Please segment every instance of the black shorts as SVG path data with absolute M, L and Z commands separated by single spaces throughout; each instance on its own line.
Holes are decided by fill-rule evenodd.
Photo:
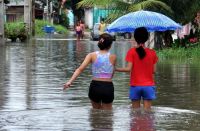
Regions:
M 114 98 L 114 87 L 112 82 L 100 81 L 91 80 L 93 81 L 90 84 L 89 91 L 88 95 L 91 100 L 97 103 L 103 103 L 108 104 L 113 102 Z

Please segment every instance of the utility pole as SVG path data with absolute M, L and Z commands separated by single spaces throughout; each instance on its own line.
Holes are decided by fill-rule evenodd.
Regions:
M 34 15 L 33 17 L 34 14 L 33 11 L 34 7 L 33 2 L 34 4 L 33 0 L 24 0 L 24 23 L 29 36 L 32 36 L 33 30 L 33 25 L 34 21 L 33 19 Z
M 32 0 L 32 13 L 31 11 L 32 15 L 32 36 L 35 36 L 35 0 Z
M 26 32 L 27 31 L 29 36 L 34 36 L 35 34 L 35 0 L 24 0 L 24 23 L 26 28 Z
M 3 45 L 4 43 L 4 0 L 0 0 L 0 45 Z
M 47 20 L 49 23 L 49 0 L 46 0 L 47 13 Z
M 47 14 L 47 21 L 50 22 L 51 22 L 51 15 L 52 11 L 50 10 L 52 10 L 51 6 L 54 6 L 52 4 L 52 0 L 46 0 Z

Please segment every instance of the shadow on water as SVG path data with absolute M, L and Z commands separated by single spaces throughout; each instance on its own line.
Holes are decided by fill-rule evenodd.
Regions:
M 97 50 L 97 42 L 87 40 L 78 42 L 73 40 L 48 40 L 42 39 L 40 40 L 34 40 L 29 43 L 8 43 L 4 46 L 0 47 L 0 130 L 5 130 L 9 131 L 16 130 L 28 130 L 33 131 L 37 130 L 60 131 L 100 130 L 117 131 L 154 131 L 165 130 L 196 131 L 200 130 L 200 81 L 200 64 L 191 62 L 179 61 L 159 61 L 157 68 L 156 79 L 158 92 L 157 93 L 158 99 L 154 101 L 151 114 L 142 110 L 134 111 L 130 108 L 130 102 L 128 99 L 129 75 L 126 73 L 116 73 L 113 80 L 115 87 L 115 98 L 112 111 L 92 110 L 88 96 L 88 87 L 91 80 L 91 71 L 89 66 L 74 83 L 71 88 L 65 91 L 61 90 L 64 83 L 72 74 L 84 59 L 87 53 Z M 129 41 L 116 41 L 113 45 L 111 52 L 117 54 L 117 66 L 125 66 L 124 59 L 127 51 L 131 45 Z

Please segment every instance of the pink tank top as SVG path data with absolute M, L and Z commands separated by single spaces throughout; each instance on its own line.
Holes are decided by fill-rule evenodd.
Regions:
M 109 59 L 110 54 L 109 52 L 105 54 L 100 54 L 98 50 L 97 53 L 96 51 L 97 57 L 95 61 L 92 65 L 92 72 L 93 78 L 112 78 L 113 70 L 114 72 L 114 67 L 110 61 L 110 57 Z

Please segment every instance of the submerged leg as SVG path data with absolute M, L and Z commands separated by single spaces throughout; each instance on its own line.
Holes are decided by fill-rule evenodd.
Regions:
M 140 108 L 140 100 L 132 100 L 132 108 Z
M 91 102 L 93 109 L 101 109 L 101 103 L 97 103 L 91 100 Z
M 112 103 L 107 104 L 103 103 L 102 102 L 101 109 L 106 110 L 112 110 Z
M 144 100 L 144 109 L 146 110 L 150 110 L 152 105 L 152 100 Z

